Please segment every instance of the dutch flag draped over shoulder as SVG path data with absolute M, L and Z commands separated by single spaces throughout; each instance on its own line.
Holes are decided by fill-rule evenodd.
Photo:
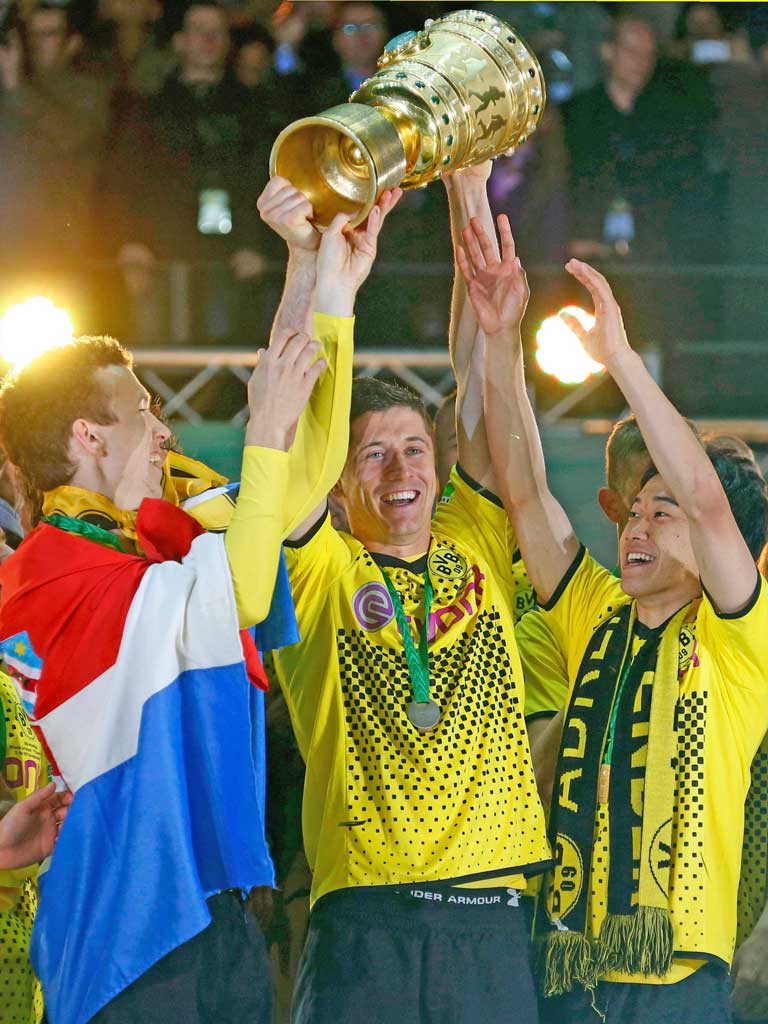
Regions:
M 249 680 L 223 536 L 206 533 L 183 511 L 163 501 L 144 501 L 136 523 L 145 558 L 125 554 L 48 525 L 37 526 L 1 571 L 0 637 L 17 673 L 24 676 L 24 699 L 57 770 L 75 796 L 47 871 L 40 876 L 40 909 L 33 932 L 31 957 L 42 983 L 51 1024 L 84 1024 L 115 996 L 169 952 L 203 930 L 211 920 L 205 899 L 219 891 L 275 883 L 264 831 L 263 695 Z

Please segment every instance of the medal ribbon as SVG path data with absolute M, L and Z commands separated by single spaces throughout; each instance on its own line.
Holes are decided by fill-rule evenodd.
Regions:
M 414 699 L 415 703 L 427 703 L 430 699 L 428 639 L 429 619 L 433 596 L 433 590 L 428 568 L 425 566 L 424 579 L 424 617 L 420 634 L 418 651 L 415 646 L 400 597 L 387 573 L 382 570 L 385 583 L 393 603 L 396 620 L 402 637 L 405 655 Z

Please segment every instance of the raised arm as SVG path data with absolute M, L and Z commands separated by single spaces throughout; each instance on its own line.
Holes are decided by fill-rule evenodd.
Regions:
M 263 221 L 287 242 L 288 258 L 284 288 L 272 328 L 271 340 L 285 330 L 312 333 L 311 315 L 316 281 L 316 265 L 321 236 L 311 223 L 313 211 L 309 200 L 286 179 L 276 176 L 270 180 L 257 201 L 257 207 Z
M 500 259 L 492 240 L 479 221 L 473 220 L 463 234 L 463 245 L 457 249 L 457 260 L 479 323 L 486 336 L 485 369 L 485 424 L 497 488 L 512 523 L 528 574 L 540 600 L 547 602 L 565 575 L 578 551 L 578 544 L 568 518 L 548 488 L 540 437 L 526 389 L 520 328 L 530 294 L 525 275 L 516 252 L 507 216 L 498 217 L 501 252 Z
M 685 514 L 689 522 L 691 542 L 702 584 L 720 613 L 733 614 L 742 610 L 753 595 L 757 577 L 755 562 L 735 521 L 728 500 L 715 470 L 702 444 L 650 375 L 642 359 L 628 344 L 619 307 L 605 278 L 590 266 L 578 260 L 571 260 L 565 267 L 590 292 L 595 306 L 595 326 L 588 332 L 573 317 L 564 317 L 592 358 L 604 365 L 623 393 L 638 423 L 651 458 L 673 499 Z
M 384 220 L 403 194 L 400 189 L 382 194 L 363 227 L 348 229 L 348 216 L 338 215 L 323 235 L 318 251 L 314 325 L 315 335 L 321 340 L 328 368 L 313 396 L 306 415 L 302 417 L 290 453 L 292 487 L 301 489 L 301 496 L 293 500 L 294 515 L 288 537 L 299 540 L 324 514 L 328 493 L 340 476 L 347 455 L 353 355 L 352 332 L 354 304 L 358 290 L 367 278 L 376 255 L 379 234 Z
M 468 299 L 466 285 L 457 264 L 454 274 L 449 335 L 449 347 L 452 365 L 457 384 L 456 409 L 456 424 L 459 462 L 468 474 L 490 491 L 497 492 L 485 429 L 483 394 L 483 374 L 485 339 L 472 306 Z M 449 201 L 451 234 L 454 253 L 461 244 L 463 230 L 468 229 L 471 218 L 476 218 L 490 237 L 495 239 L 493 221 L 487 195 L 487 182 L 492 165 L 489 160 L 482 164 L 457 171 L 443 178 Z
M 225 545 L 233 582 L 240 626 L 249 627 L 263 620 L 269 611 L 282 542 L 289 528 L 293 511 L 290 493 L 292 484 L 288 451 L 294 434 L 318 380 L 326 371 L 326 363 L 320 352 L 320 344 L 304 334 L 285 331 L 277 334 L 269 348 L 261 352 L 248 386 L 249 420 L 246 429 L 240 488 L 235 510 L 225 536 Z

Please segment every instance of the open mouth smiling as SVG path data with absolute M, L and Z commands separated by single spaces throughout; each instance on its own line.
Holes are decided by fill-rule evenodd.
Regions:
M 392 507 L 404 507 L 413 504 L 419 496 L 419 492 L 413 489 L 405 489 L 382 495 L 381 500 L 384 503 Z

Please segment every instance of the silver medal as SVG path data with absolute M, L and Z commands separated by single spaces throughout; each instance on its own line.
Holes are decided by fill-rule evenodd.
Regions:
M 408 704 L 407 711 L 407 715 L 410 722 L 421 732 L 428 732 L 434 729 L 441 717 L 441 708 L 431 699 L 425 702 L 420 702 L 412 701 Z

